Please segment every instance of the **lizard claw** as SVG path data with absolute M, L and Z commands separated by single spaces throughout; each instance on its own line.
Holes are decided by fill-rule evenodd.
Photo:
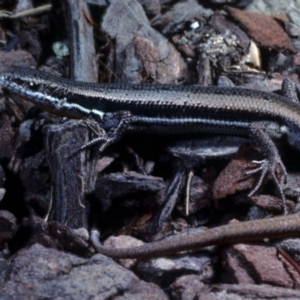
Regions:
M 106 135 L 104 136 L 99 136 L 93 139 L 87 143 L 85 144 L 81 147 L 80 146 L 80 150 L 83 150 L 89 147 L 90 147 L 95 144 L 103 142 L 101 143 L 103 143 L 100 148 L 99 151 L 100 152 L 104 151 L 100 149 L 104 148 L 102 149 L 104 149 L 108 141 L 109 140 L 107 136 Z
M 259 179 L 254 188 L 250 191 L 248 195 L 251 196 L 255 194 L 261 186 L 264 179 L 268 171 L 268 167 L 267 165 L 268 161 L 266 159 L 259 161 L 253 160 L 252 163 L 258 165 L 260 165 L 256 168 L 246 172 L 246 175 L 251 175 L 259 173 L 261 173 Z
M 109 139 L 105 130 L 100 127 L 98 123 L 91 119 L 86 119 L 88 120 L 83 120 L 82 123 L 85 126 L 92 132 L 97 136 L 91 140 L 87 143 L 82 146 L 79 150 L 83 150 L 94 145 L 98 143 L 102 143 L 104 144 L 100 147 L 102 148 L 106 144 Z
M 270 174 L 273 181 L 277 189 L 278 190 L 283 203 L 284 214 L 287 214 L 286 201 L 286 199 L 281 186 L 280 185 L 281 178 L 286 184 L 287 178 L 287 172 L 285 167 L 279 156 L 277 156 L 271 159 L 264 159 L 259 161 L 255 160 L 252 161 L 253 164 L 258 165 L 258 167 L 252 170 L 246 172 L 246 175 L 250 175 L 260 173 L 260 176 L 258 181 L 254 187 L 249 193 L 250 194 L 247 195 L 251 197 L 254 193 L 256 193 L 261 186 L 263 182 L 263 181 L 267 174 Z

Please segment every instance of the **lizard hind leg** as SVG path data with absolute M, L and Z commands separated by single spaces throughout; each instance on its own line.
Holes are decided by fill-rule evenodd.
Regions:
M 270 136 L 275 137 L 279 137 L 279 127 L 276 123 L 268 122 L 253 122 L 249 127 L 249 134 L 256 144 L 260 149 L 265 157 L 265 159 L 258 161 L 253 161 L 251 162 L 259 166 L 254 169 L 247 172 L 246 175 L 250 175 L 260 173 L 260 176 L 258 181 L 252 190 L 250 191 L 249 196 L 252 196 L 261 186 L 265 177 L 269 174 L 279 193 L 282 201 L 284 214 L 287 214 L 286 199 L 280 183 L 282 178 L 286 183 L 287 176 L 287 172 L 276 147 Z M 278 132 L 276 133 L 276 129 Z
M 287 99 L 296 103 L 300 103 L 299 102 L 298 96 L 300 95 L 300 85 L 292 80 L 288 78 L 285 78 L 282 84 L 282 92 L 283 96 Z

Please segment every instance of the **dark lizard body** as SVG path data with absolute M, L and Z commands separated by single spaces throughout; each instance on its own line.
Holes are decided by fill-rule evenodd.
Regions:
M 259 188 L 266 174 L 270 173 L 279 191 L 285 207 L 285 201 L 276 172 L 276 168 L 280 167 L 286 176 L 286 171 L 272 140 L 286 135 L 289 143 L 300 150 L 300 106 L 295 101 L 295 94 L 288 81 L 283 87 L 285 96 L 271 93 L 247 89 L 192 86 L 141 84 L 96 84 L 80 82 L 76 82 L 31 69 L 15 68 L 0 75 L 0 84 L 9 90 L 25 97 L 39 107 L 50 112 L 67 117 L 83 119 L 92 117 L 105 131 L 85 146 L 100 142 L 100 152 L 116 141 L 125 133 L 177 134 L 191 132 L 209 132 L 239 135 L 248 135 L 257 143 L 267 160 L 256 162 L 257 168 L 248 173 L 262 172 L 258 183 L 251 193 L 252 194 Z
M 296 86 L 287 81 L 283 85 L 283 96 L 272 93 L 246 89 L 191 86 L 137 84 L 96 84 L 76 82 L 31 69 L 15 68 L 7 72 L 0 74 L 0 84 L 9 90 L 26 98 L 37 106 L 47 111 L 66 117 L 82 119 L 91 118 L 106 130 L 99 132 L 99 136 L 90 142 L 86 146 L 96 143 L 101 143 L 100 152 L 116 141 L 125 133 L 179 134 L 189 132 L 210 132 L 250 136 L 261 150 L 266 159 L 255 163 L 259 166 L 247 174 L 262 172 L 257 184 L 250 194 L 254 193 L 260 186 L 266 174 L 270 174 L 279 191 L 285 207 L 285 198 L 279 183 L 278 166 L 286 176 L 285 168 L 279 156 L 277 149 L 272 140 L 286 136 L 289 143 L 300 150 L 300 106 L 296 101 Z M 270 229 L 258 224 L 259 230 L 255 230 L 255 225 L 251 233 L 251 226 L 246 228 L 251 239 L 260 238 Z M 180 238 L 172 247 L 172 252 L 182 250 Z M 272 237 L 281 229 L 277 226 L 271 233 Z M 140 257 L 138 253 L 133 250 L 130 257 Z M 298 229 L 298 222 L 296 228 L 292 227 L 293 236 Z M 238 231 L 238 226 L 231 229 L 231 235 L 234 235 L 234 228 Z M 266 220 L 264 226 L 270 225 L 271 220 Z M 262 221 L 252 221 L 254 225 Z M 105 254 L 109 255 L 109 250 L 104 250 Z M 192 239 L 186 243 L 194 244 Z M 226 234 L 225 239 L 231 240 Z
M 277 94 L 254 90 L 237 88 L 228 88 L 156 84 L 97 84 L 74 81 L 31 69 L 19 68 L 14 68 L 10 71 L 0 74 L 0 84 L 8 89 L 25 97 L 39 107 L 59 115 L 82 119 L 88 117 L 94 117 L 96 121 L 103 122 L 103 116 L 108 113 L 112 114 L 127 111 L 132 115 L 128 131 L 146 131 L 146 125 L 166 133 L 199 132 L 217 132 L 229 134 L 249 134 L 249 124 L 258 121 L 275 121 L 280 125 L 291 126 L 300 126 L 300 106 L 286 98 Z

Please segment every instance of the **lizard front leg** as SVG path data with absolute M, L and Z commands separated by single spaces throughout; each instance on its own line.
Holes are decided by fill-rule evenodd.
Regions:
M 99 148 L 100 153 L 104 151 L 108 146 L 114 143 L 120 139 L 128 127 L 132 120 L 132 116 L 131 112 L 127 111 L 120 111 L 120 112 L 105 114 L 102 119 L 99 123 L 95 121 L 96 124 L 90 123 L 86 121 L 85 125 L 91 129 L 97 136 L 93 139 L 81 147 L 81 149 L 84 149 L 98 143 L 101 144 Z M 107 126 L 109 129 L 107 133 L 102 127 L 106 128 Z

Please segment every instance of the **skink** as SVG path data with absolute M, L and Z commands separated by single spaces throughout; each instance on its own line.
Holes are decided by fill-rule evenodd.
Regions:
M 279 183 L 282 177 L 286 178 L 286 171 L 277 149 L 272 140 L 286 136 L 289 144 L 300 150 L 300 106 L 297 102 L 297 92 L 300 87 L 288 80 L 283 81 L 282 96 L 277 94 L 247 89 L 174 85 L 134 84 L 96 84 L 81 82 L 76 82 L 33 69 L 21 68 L 14 68 L 0 75 L 0 85 L 32 102 L 37 106 L 47 111 L 66 117 L 82 119 L 91 119 L 101 127 L 99 135 L 83 147 L 96 143 L 100 143 L 100 152 L 127 133 L 176 134 L 198 132 L 208 132 L 250 136 L 263 153 L 265 159 L 254 162 L 257 166 L 247 174 L 260 173 L 260 177 L 257 184 L 250 193 L 250 196 L 257 191 L 261 185 L 265 176 L 269 173 L 279 192 L 283 203 L 285 214 L 286 210 L 285 197 Z
M 116 141 L 125 133 L 134 133 L 175 134 L 197 132 L 208 132 L 250 136 L 265 156 L 265 160 L 253 162 L 259 165 L 247 174 L 261 172 L 258 182 L 250 194 L 254 194 L 260 187 L 265 176 L 269 173 L 279 192 L 286 212 L 285 198 L 279 183 L 280 179 L 277 173 L 279 167 L 286 178 L 286 171 L 277 150 L 272 140 L 286 136 L 289 143 L 300 150 L 300 107 L 296 99 L 296 92 L 299 88 L 288 80 L 284 81 L 282 90 L 283 96 L 277 94 L 239 88 L 227 88 L 192 86 L 141 84 L 96 84 L 81 82 L 76 82 L 33 69 L 21 68 L 14 68 L 0 75 L 0 84 L 9 90 L 22 96 L 44 110 L 69 118 L 92 118 L 106 131 L 90 142 L 87 146 L 97 142 L 101 143 L 100 152 Z

